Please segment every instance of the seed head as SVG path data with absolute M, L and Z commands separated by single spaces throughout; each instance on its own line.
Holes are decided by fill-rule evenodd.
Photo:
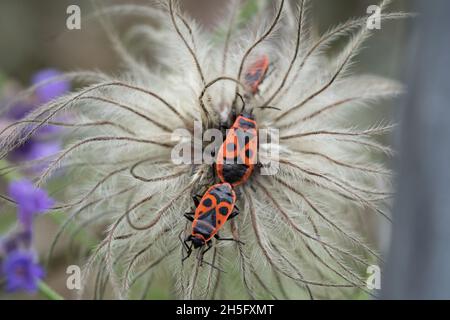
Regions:
M 394 81 L 371 75 L 353 75 L 350 67 L 362 43 L 370 36 L 365 17 L 344 22 L 317 37 L 312 30 L 307 0 L 301 0 L 295 7 L 285 0 L 276 1 L 273 10 L 260 11 L 247 25 L 240 22 L 240 1 L 231 1 L 229 11 L 213 31 L 206 30 L 190 19 L 179 9 L 177 1 L 170 0 L 153 6 L 122 5 L 102 9 L 100 15 L 142 15 L 158 22 L 158 27 L 140 24 L 130 29 L 129 36 L 140 41 L 157 59 L 157 66 L 148 66 L 126 46 L 111 25 L 105 23 L 107 33 L 123 63 L 123 71 L 114 76 L 102 73 L 80 72 L 66 75 L 71 79 L 85 78 L 90 84 L 46 104 L 27 117 L 38 122 L 31 127 L 20 123 L 2 134 L 1 151 L 5 154 L 31 137 L 38 129 L 69 110 L 73 121 L 66 128 L 67 145 L 38 178 L 38 185 L 43 183 L 62 165 L 71 182 L 65 191 L 66 196 L 56 208 L 66 211 L 68 219 L 55 239 L 52 249 L 68 224 L 76 222 L 83 228 L 96 225 L 107 226 L 104 237 L 87 263 L 85 278 L 97 272 L 96 295 L 102 295 L 102 289 L 108 281 L 118 297 L 136 297 L 136 291 L 144 297 L 156 279 L 163 278 L 176 296 L 183 298 L 333 298 L 349 295 L 358 290 L 366 291 L 364 278 L 366 267 L 381 258 L 363 238 L 367 217 L 371 215 L 388 218 L 389 180 L 390 172 L 373 157 L 373 153 L 390 154 L 392 150 L 373 139 L 393 128 L 390 124 L 376 124 L 362 130 L 354 120 L 354 114 L 375 101 L 392 97 L 401 93 L 401 86 Z M 280 137 L 275 154 L 262 152 L 271 144 L 259 146 L 259 159 L 264 165 L 277 162 L 277 173 L 263 176 L 259 167 L 247 182 L 236 189 L 240 216 L 226 223 L 220 235 L 245 242 L 215 242 L 202 265 L 194 255 L 182 264 L 183 246 L 179 241 L 191 232 L 191 224 L 183 218 L 183 213 L 192 210 L 192 196 L 203 192 L 215 182 L 211 164 L 174 164 L 171 158 L 173 147 L 183 142 L 191 146 L 196 120 L 204 130 L 230 124 L 234 112 L 241 109 L 243 101 L 252 111 L 260 129 L 275 129 Z M 246 71 L 262 55 L 267 55 L 270 62 L 269 71 L 255 95 L 249 94 L 244 82 Z M 326 50 L 341 37 L 348 40 L 341 52 L 330 57 Z M 381 20 L 406 17 L 401 13 L 384 13 L 389 1 L 383 1 Z M 191 137 L 172 135 L 179 128 L 187 130 Z

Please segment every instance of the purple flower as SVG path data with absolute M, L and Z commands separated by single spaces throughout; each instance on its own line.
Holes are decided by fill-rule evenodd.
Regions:
M 10 156 L 11 160 L 14 161 L 23 161 L 30 160 L 30 156 L 31 152 L 34 149 L 34 145 L 38 142 L 33 138 L 35 137 L 31 137 L 31 138 L 27 140 L 22 144 L 14 149 L 9 156 Z
M 18 120 L 22 120 L 26 115 L 34 110 L 39 104 L 46 103 L 64 94 L 69 91 L 71 86 L 69 81 L 58 79 L 58 80 L 53 79 L 64 74 L 54 69 L 44 69 L 34 74 L 32 78 L 32 84 L 37 85 L 41 85 L 36 91 L 34 98 L 23 101 L 16 102 L 7 113 L 6 117 L 9 122 L 13 122 Z M 60 151 L 61 138 L 55 135 L 61 131 L 60 127 L 52 125 L 44 125 L 37 130 L 27 141 L 15 149 L 9 156 L 12 161 L 28 161 L 49 156 Z M 31 124 L 24 128 L 24 136 L 37 125 Z M 38 172 L 42 169 L 45 164 L 30 168 L 33 173 Z M 6 103 L 13 98 L 15 90 L 9 93 L 10 98 L 2 102 Z
M 25 291 L 32 293 L 36 292 L 38 287 L 38 281 L 44 277 L 44 272 L 41 266 L 35 262 L 35 256 L 33 252 L 17 250 L 8 254 L 3 262 L 2 270 L 2 274 L 6 279 L 6 289 L 8 292 Z
M 32 243 L 32 230 L 26 230 L 24 231 L 15 232 L 1 239 L 0 240 L 0 254 L 3 253 L 9 254 L 11 252 L 18 250 L 19 248 L 23 248 L 27 249 L 31 247 Z
M 64 80 L 55 81 L 49 82 L 36 90 L 36 96 L 40 103 L 46 103 L 64 94 L 70 90 L 70 82 Z M 33 76 L 32 81 L 33 85 L 37 85 L 47 81 L 52 78 L 57 77 L 62 75 L 62 73 L 54 69 L 45 69 L 38 72 Z
M 61 141 L 48 141 L 44 142 L 38 141 L 33 141 L 29 147 L 27 148 L 26 153 L 22 153 L 22 158 L 29 161 L 42 159 L 53 156 L 61 150 Z M 29 171 L 36 173 L 43 171 L 49 164 L 51 160 L 49 158 L 48 160 L 41 162 L 35 164 Z
M 22 224 L 26 230 L 31 230 L 34 216 L 36 214 L 45 212 L 53 206 L 54 200 L 49 197 L 46 191 L 35 187 L 30 181 L 27 180 L 13 181 L 9 186 L 9 194 L 11 198 L 17 202 L 18 208 L 18 219 Z
M 59 141 L 55 141 L 55 142 L 50 141 L 48 142 L 35 142 L 31 147 L 29 151 L 28 158 L 28 160 L 36 160 L 54 155 L 60 151 L 61 149 L 61 145 Z
M 61 142 L 58 140 L 52 140 L 46 141 L 38 139 L 38 137 L 31 137 L 26 141 L 11 152 L 10 157 L 12 161 L 29 161 L 42 159 L 57 154 L 61 149 Z M 44 163 L 41 165 L 37 165 L 33 167 L 33 172 L 38 172 L 45 168 L 46 164 Z
M 13 120 L 20 120 L 24 118 L 34 107 L 30 102 L 18 102 L 11 106 L 11 107 L 6 114 L 6 117 Z

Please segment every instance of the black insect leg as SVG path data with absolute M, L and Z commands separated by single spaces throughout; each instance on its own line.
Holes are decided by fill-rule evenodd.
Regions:
M 192 222 L 193 220 L 194 222 L 194 212 L 188 212 L 184 214 L 184 217 L 188 220 Z
M 198 206 L 200 202 L 201 196 L 199 195 L 194 195 L 193 197 L 192 195 L 192 199 L 195 205 L 195 207 L 199 207 Z
M 186 251 L 186 256 L 182 258 L 182 263 L 188 258 L 189 258 L 192 253 L 192 242 L 190 246 L 187 242 L 191 240 L 191 235 L 190 235 L 185 239 L 183 240 L 181 237 L 181 233 L 180 235 L 180 241 L 182 242 L 183 246 Z
M 205 253 L 209 251 L 212 247 L 212 245 L 211 241 L 208 241 L 207 244 L 207 248 L 200 252 L 199 256 L 196 258 L 198 258 L 200 262 L 200 266 L 204 265 L 202 264 L 204 263 L 221 272 L 224 272 L 225 274 L 225 271 L 219 268 L 212 263 L 205 261 L 204 262 L 204 257 Z
M 221 238 L 217 233 L 214 237 L 219 241 L 233 241 L 244 245 L 245 243 L 239 240 L 237 240 L 233 238 Z
M 212 246 L 211 242 L 209 241 L 205 244 L 207 245 L 206 250 L 204 246 L 200 251 L 199 249 L 199 253 L 197 257 L 200 262 L 200 265 L 201 267 L 204 261 L 203 258 L 204 258 L 204 254 L 210 250 Z
M 238 208 L 235 206 L 233 210 L 228 219 L 229 220 L 230 220 L 236 217 L 240 212 L 239 208 Z

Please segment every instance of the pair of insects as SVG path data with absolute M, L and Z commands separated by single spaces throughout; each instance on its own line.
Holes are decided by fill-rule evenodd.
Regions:
M 215 165 L 215 172 L 221 182 L 210 187 L 202 197 L 198 196 L 193 197 L 196 211 L 184 214 L 186 218 L 192 222 L 192 231 L 183 242 L 187 254 L 182 260 L 186 259 L 191 255 L 193 248 L 206 248 L 199 251 L 198 259 L 202 260 L 204 255 L 212 246 L 211 239 L 238 241 L 232 238 L 220 238 L 218 232 L 227 221 L 235 217 L 240 212 L 236 205 L 236 194 L 233 188 L 244 183 L 249 179 L 254 170 L 258 147 L 257 124 L 252 113 L 245 113 L 243 109 L 234 121 L 227 134 L 224 142 L 218 152 Z M 249 94 L 254 95 L 258 93 L 259 86 L 266 76 L 269 65 L 269 58 L 265 55 L 253 63 L 245 74 L 245 80 Z

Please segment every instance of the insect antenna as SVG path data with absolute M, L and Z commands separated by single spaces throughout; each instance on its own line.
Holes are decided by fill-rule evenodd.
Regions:
M 205 292 L 205 297 L 208 297 L 210 294 L 212 287 L 213 283 L 213 273 L 215 269 L 213 268 L 211 268 L 209 272 L 207 280 L 207 284 Z M 213 253 L 212 264 L 215 265 L 216 257 L 217 259 L 218 248 L 215 246 L 213 249 Z M 219 270 L 218 274 L 220 272 Z
M 185 241 L 186 241 L 182 236 L 182 234 L 184 234 L 186 229 L 188 225 L 187 221 L 186 223 L 186 227 L 179 233 L 178 237 L 182 245 L 182 255 L 184 251 L 185 253 L 186 251 L 186 256 L 182 257 L 181 261 L 182 265 L 186 259 L 190 257 L 192 250 L 192 243 L 191 246 L 188 246 Z
M 204 263 L 219 271 L 220 272 L 226 273 L 226 271 L 225 271 L 222 269 L 221 269 L 213 264 L 202 259 L 201 258 L 201 263 Z
M 200 250 L 198 254 L 197 255 L 197 259 L 199 260 L 200 264 L 200 266 L 204 263 L 209 266 L 219 271 L 220 272 L 226 273 L 226 271 L 225 271 L 214 265 L 214 264 L 204 260 L 203 258 L 204 254 L 204 251 Z

